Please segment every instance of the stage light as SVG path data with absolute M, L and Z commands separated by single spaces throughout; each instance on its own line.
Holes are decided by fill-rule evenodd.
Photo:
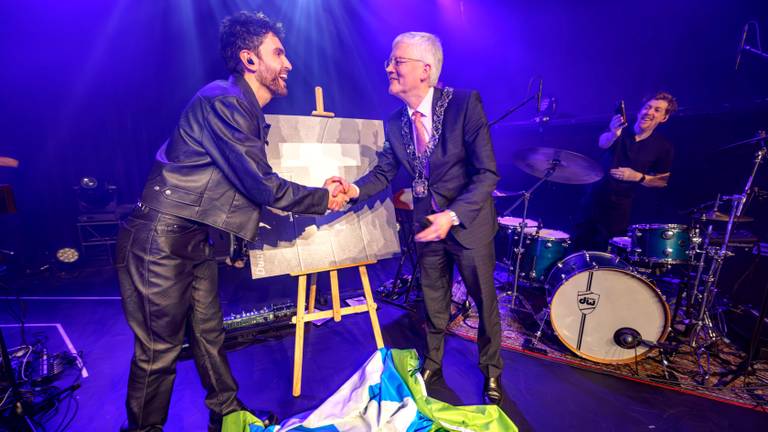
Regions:
M 80 256 L 78 251 L 73 248 L 66 247 L 59 249 L 56 253 L 56 258 L 60 263 L 69 264 L 73 264 L 78 260 Z
M 111 213 L 115 211 L 116 207 L 116 192 L 117 188 L 103 181 L 100 181 L 95 177 L 86 176 L 81 178 L 78 185 L 75 187 L 79 209 L 81 214 L 96 213 Z
M 85 189 L 95 189 L 99 184 L 99 183 L 97 179 L 93 177 L 83 177 L 80 181 L 80 186 Z

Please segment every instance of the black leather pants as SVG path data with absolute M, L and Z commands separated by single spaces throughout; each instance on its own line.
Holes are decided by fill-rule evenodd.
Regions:
M 135 336 L 134 354 L 131 361 L 126 403 L 128 420 L 128 430 L 144 431 L 161 429 L 167 418 L 171 394 L 176 372 L 176 364 L 186 331 L 192 349 L 199 376 L 207 393 L 205 402 L 212 413 L 222 415 L 243 408 L 237 397 L 237 387 L 223 349 L 224 333 L 218 293 L 218 271 L 216 262 L 212 259 L 206 225 L 167 214 L 139 205 L 128 219 L 122 223 L 117 243 L 117 265 L 123 305 L 127 321 Z

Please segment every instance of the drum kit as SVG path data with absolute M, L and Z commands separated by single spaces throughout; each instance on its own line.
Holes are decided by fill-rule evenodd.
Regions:
M 599 363 L 616 364 L 635 362 L 655 348 L 661 348 L 662 364 L 667 365 L 667 356 L 687 345 L 697 357 L 701 379 L 709 377 L 709 354 L 717 351 L 716 342 L 724 338 L 723 333 L 714 323 L 719 274 L 724 261 L 730 256 L 731 234 L 735 224 L 753 221 L 751 217 L 742 215 L 757 170 L 766 157 L 765 133 L 743 143 L 760 143 L 752 170 L 742 194 L 721 197 L 693 210 L 690 225 L 672 224 L 642 224 L 630 226 L 626 237 L 612 238 L 607 251 L 569 251 L 570 236 L 562 231 L 544 228 L 541 222 L 528 218 L 527 210 L 531 194 L 545 181 L 573 184 L 593 183 L 603 176 L 599 165 L 585 156 L 569 151 L 537 147 L 521 150 L 512 156 L 516 166 L 540 179 L 530 190 L 519 192 L 495 191 L 496 197 L 521 196 L 499 219 L 500 230 L 495 240 L 500 264 L 507 267 L 507 286 L 511 285 L 511 308 L 533 311 L 524 299 L 518 299 L 518 282 L 537 289 L 533 291 L 546 297 L 546 305 L 536 316 L 539 328 L 527 346 L 535 349 L 549 321 L 555 336 L 576 355 Z M 661 280 L 673 273 L 682 276 L 683 283 L 677 283 L 673 312 L 659 287 Z M 523 207 L 520 219 L 509 214 L 522 203 Z M 677 343 L 664 343 L 670 333 L 675 333 Z

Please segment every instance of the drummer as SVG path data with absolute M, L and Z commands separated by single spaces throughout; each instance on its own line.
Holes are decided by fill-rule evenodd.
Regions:
M 614 116 L 610 121 L 609 130 L 600 135 L 598 142 L 599 147 L 606 150 L 604 159 L 606 174 L 601 181 L 594 186 L 589 194 L 582 221 L 577 228 L 574 244 L 575 250 L 605 250 L 610 238 L 618 236 L 625 236 L 630 220 L 633 199 L 639 187 L 662 188 L 667 186 L 673 157 L 673 146 L 664 136 L 655 131 L 657 127 L 668 120 L 670 116 L 677 108 L 677 102 L 671 94 L 664 92 L 658 92 L 644 102 L 633 127 L 629 128 L 621 115 Z

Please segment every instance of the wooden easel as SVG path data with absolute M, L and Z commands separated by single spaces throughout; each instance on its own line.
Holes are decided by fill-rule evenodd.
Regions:
M 377 348 L 384 347 L 377 315 L 366 267 L 377 262 L 374 260 L 290 274 L 298 277 L 298 292 L 296 306 L 296 315 L 292 320 L 296 325 L 293 383 L 292 395 L 297 398 L 301 392 L 302 367 L 303 359 L 304 326 L 305 323 L 333 317 L 334 321 L 340 321 L 342 316 L 350 314 L 368 312 L 373 330 Z M 357 267 L 360 273 L 365 299 L 365 304 L 354 306 L 341 307 L 338 280 L 338 269 Z M 327 271 L 330 275 L 332 306 L 332 310 L 314 312 L 316 296 L 317 278 L 318 274 Z M 307 275 L 310 275 L 310 287 L 308 309 L 305 313 L 306 299 L 306 289 Z

